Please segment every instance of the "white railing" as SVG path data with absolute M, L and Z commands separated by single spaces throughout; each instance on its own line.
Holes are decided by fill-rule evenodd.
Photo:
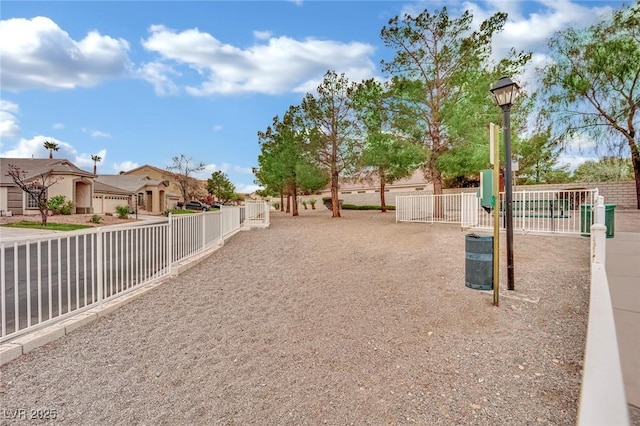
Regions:
M 577 426 L 615 425 L 626 426 L 630 424 L 620 361 L 613 311 L 605 265 L 606 255 L 606 241 L 605 208 L 603 197 L 599 196 L 597 202 L 597 208 L 594 212 L 596 217 L 596 223 L 591 226 L 591 278 L 589 314 L 582 383 L 578 411 Z
M 37 328 L 59 321 L 145 285 L 172 272 L 172 266 L 219 245 L 246 225 L 240 221 L 245 207 L 224 207 L 221 211 L 186 215 L 171 215 L 167 218 L 126 225 L 118 225 L 37 237 L 4 239 L 0 243 L 0 292 L 1 342 Z M 251 226 L 257 226 L 260 217 L 262 226 L 268 226 L 268 204 L 256 203 L 250 208 L 253 216 Z M 259 213 L 260 207 L 267 212 Z
M 462 219 L 462 199 L 460 194 L 445 194 L 443 195 L 398 196 L 396 196 L 396 222 L 400 222 L 404 221 L 411 222 L 421 222 L 432 223 L 436 222 L 445 223 L 460 223 Z
M 519 191 L 513 193 L 512 206 L 514 229 L 521 232 L 561 233 L 589 235 L 593 218 L 592 209 L 597 197 L 597 189 L 591 190 Z M 396 222 L 458 223 L 464 228 L 492 229 L 494 209 L 482 207 L 475 192 L 456 194 L 407 196 L 396 196 Z M 499 196 L 499 206 L 498 213 L 501 217 L 500 225 L 504 228 L 504 214 L 505 210 L 504 193 Z

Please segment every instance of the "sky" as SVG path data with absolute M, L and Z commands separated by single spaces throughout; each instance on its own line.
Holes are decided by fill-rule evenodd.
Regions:
M 103 158 L 97 165 L 98 174 L 115 174 L 147 164 L 162 168 L 172 165 L 172 157 L 185 155 L 193 166 L 203 162 L 205 169 L 194 176 L 205 180 L 221 169 L 241 193 L 256 190 L 253 173 L 260 150 L 256 132 L 266 130 L 276 116 L 282 116 L 290 106 L 300 104 L 305 94 L 314 91 L 328 69 L 344 74 L 352 81 L 384 77 L 379 61 L 391 61 L 395 53 L 384 46 L 379 31 L 395 16 L 447 7 L 452 17 L 467 9 L 473 12 L 475 26 L 497 11 L 508 12 L 506 28 L 493 40 L 494 58 L 500 58 L 511 48 L 533 52 L 532 66 L 520 79 L 531 77 L 535 65 L 545 62 L 548 39 L 558 30 L 585 25 L 623 5 L 623 1 L 517 0 L 434 0 L 421 2 L 381 1 L 29 1 L 3 0 L 0 6 L 0 157 L 47 158 L 50 153 L 42 146 L 45 140 L 56 142 L 60 148 L 53 158 L 66 158 L 87 171 L 93 171 L 92 154 Z M 589 157 L 570 150 L 561 160 L 574 167 Z

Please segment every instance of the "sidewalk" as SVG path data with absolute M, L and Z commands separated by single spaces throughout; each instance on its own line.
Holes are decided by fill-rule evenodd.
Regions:
M 640 359 L 638 355 L 640 351 L 640 335 L 638 331 L 640 322 L 640 233 L 630 232 L 616 232 L 614 238 L 607 240 L 607 252 L 606 267 L 612 301 L 625 388 L 628 403 L 640 407 Z

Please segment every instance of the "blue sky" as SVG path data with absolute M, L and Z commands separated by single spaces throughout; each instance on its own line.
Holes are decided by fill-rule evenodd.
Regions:
M 547 39 L 556 31 L 588 23 L 599 15 L 621 7 L 622 1 L 581 1 L 553 0 L 533 1 L 499 0 L 474 1 L 438 0 L 422 2 L 381 1 L 49 1 L 4 1 L 0 10 L 0 157 L 48 157 L 43 140 L 57 141 L 61 149 L 53 157 L 69 159 L 82 168 L 92 171 L 91 155 L 101 155 L 97 173 L 112 174 L 147 164 L 162 168 L 171 165 L 171 158 L 183 154 L 207 168 L 197 176 L 206 180 L 215 170 L 225 171 L 240 193 L 255 189 L 251 168 L 257 165 L 259 150 L 257 132 L 265 130 L 275 115 L 281 116 L 290 105 L 299 105 L 305 93 L 313 91 L 328 69 L 346 73 L 352 81 L 381 76 L 380 60 L 391 60 L 394 53 L 385 48 L 379 36 L 381 28 L 394 16 L 425 9 L 436 10 L 446 4 L 452 15 L 471 8 L 478 23 L 498 10 L 510 13 L 506 28 L 494 41 L 494 55 L 498 57 L 510 48 L 534 52 L 533 64 L 544 62 Z M 575 165 L 586 158 L 571 152 L 563 160 Z

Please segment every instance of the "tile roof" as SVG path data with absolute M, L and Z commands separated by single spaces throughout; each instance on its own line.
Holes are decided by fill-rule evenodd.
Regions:
M 27 173 L 25 177 L 27 180 L 51 171 L 55 174 L 60 174 L 75 175 L 85 177 L 94 177 L 94 174 L 81 169 L 66 159 L 17 158 L 0 158 L 0 184 L 5 185 L 14 185 L 13 179 L 7 175 L 9 169 L 9 165 L 13 165 Z
M 132 193 L 137 192 L 147 186 L 162 186 L 160 185 L 168 186 L 168 181 L 151 179 L 147 176 L 141 175 L 117 174 L 119 175 L 98 175 L 94 181 L 114 187 L 120 188 Z

